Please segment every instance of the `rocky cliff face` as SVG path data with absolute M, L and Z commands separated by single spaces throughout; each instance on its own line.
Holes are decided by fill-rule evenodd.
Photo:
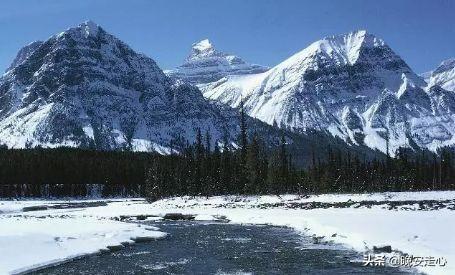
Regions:
M 205 39 L 197 43 L 193 44 L 190 54 L 182 65 L 173 70 L 166 71 L 166 74 L 174 78 L 178 78 L 193 84 L 198 84 L 212 82 L 229 75 L 241 75 L 258 73 L 266 71 L 268 68 L 263 66 L 247 63 L 237 56 L 224 53 L 216 50 L 209 40 Z
M 44 43 L 41 41 L 35 41 L 22 48 L 18 53 L 12 63 L 7 69 L 6 72 L 21 64 L 24 61 L 40 46 Z
M 312 44 L 300 52 L 267 71 L 262 73 L 239 76 L 229 76 L 211 83 L 200 83 L 199 86 L 206 97 L 234 107 L 238 106 L 243 99 L 249 114 L 269 124 L 299 132 L 304 132 L 309 129 L 326 131 L 345 140 L 349 143 L 366 145 L 385 152 L 389 146 L 391 155 L 399 146 L 419 146 L 435 150 L 438 146 L 450 145 L 455 142 L 454 94 L 437 87 L 428 87 L 424 80 L 415 74 L 409 67 L 384 41 L 365 31 L 357 31 L 348 34 L 328 37 Z
M 200 91 L 196 88 L 180 81 L 175 81 L 166 76 L 153 60 L 135 52 L 127 45 L 104 30 L 93 22 L 86 22 L 52 37 L 46 41 L 33 43 L 22 49 L 8 71 L 0 78 L 0 142 L 11 147 L 19 148 L 37 146 L 51 147 L 62 146 L 87 147 L 110 150 L 117 149 L 128 149 L 140 151 L 156 151 L 164 153 L 169 152 L 172 141 L 183 138 L 193 142 L 197 129 L 211 134 L 213 142 L 226 138 L 233 142 L 239 130 L 236 119 L 231 118 L 237 114 L 231 110 L 223 110 L 205 100 Z

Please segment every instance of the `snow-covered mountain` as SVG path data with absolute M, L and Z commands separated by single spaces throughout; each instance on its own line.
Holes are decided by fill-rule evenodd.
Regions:
M 38 47 L 42 45 L 43 42 L 41 41 L 34 41 L 21 49 L 16 56 L 12 63 L 7 69 L 6 71 L 8 71 L 19 65 L 29 57 Z
M 226 138 L 234 141 L 239 130 L 237 113 L 229 108 L 221 108 L 207 101 L 197 88 L 179 81 L 175 81 L 166 76 L 153 60 L 135 51 L 94 23 L 89 21 L 51 37 L 47 41 L 32 43 L 21 50 L 8 71 L 0 78 L 0 143 L 16 148 L 35 146 L 53 147 L 60 146 L 88 147 L 102 149 L 130 149 L 134 150 L 168 152 L 171 141 L 180 137 L 193 141 L 198 127 L 204 133 L 208 130 L 212 136 L 212 142 Z
M 430 86 L 438 85 L 444 89 L 455 92 L 455 58 L 451 58 L 443 61 L 435 70 L 422 74 L 422 75 Z
M 0 79 L 0 143 L 15 148 L 40 146 L 45 147 L 56 147 L 65 146 L 114 150 L 155 151 L 168 154 L 173 148 L 177 150 L 180 142 L 195 141 L 197 130 L 211 133 L 211 143 L 227 141 L 235 145 L 240 130 L 238 111 L 224 104 L 205 99 L 197 87 L 169 77 L 147 56 L 137 53 L 124 43 L 94 23 L 89 21 L 51 37 L 47 41 L 31 43 L 20 51 L 10 68 Z M 297 134 L 275 128 L 255 118 L 246 117 L 249 134 L 256 132 L 268 146 L 277 145 L 283 133 L 292 149 L 295 162 L 300 165 L 308 165 L 312 151 L 323 152 L 328 146 L 364 157 L 372 157 L 378 154 L 363 146 L 348 146 L 342 141 L 320 132 L 308 132 L 304 134 Z
M 435 150 L 438 146 L 455 144 L 455 94 L 436 86 L 428 87 L 424 80 L 413 72 L 410 68 L 384 41 L 365 31 L 357 31 L 347 34 L 328 37 L 314 43 L 293 56 L 267 71 L 259 74 L 231 75 L 211 83 L 200 82 L 198 86 L 204 93 L 205 97 L 236 107 L 243 101 L 249 114 L 267 123 L 300 132 L 312 129 L 327 131 L 353 144 L 363 144 L 386 152 L 389 146 L 391 155 L 400 146 L 420 146 Z
M 182 65 L 173 70 L 164 71 L 171 77 L 182 79 L 190 83 L 195 84 L 206 83 L 215 81 L 229 75 L 241 75 L 259 73 L 268 70 L 268 68 L 263 66 L 248 63 L 237 56 L 224 53 L 216 50 L 208 39 L 205 39 L 197 43 L 193 44 L 190 55 L 187 58 Z

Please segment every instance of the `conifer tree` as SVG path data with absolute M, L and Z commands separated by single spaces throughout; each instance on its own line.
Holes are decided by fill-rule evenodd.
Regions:
M 246 154 L 248 142 L 248 136 L 247 131 L 246 118 L 243 99 L 242 99 L 240 103 L 240 134 L 239 138 L 241 155 L 241 160 L 244 164 L 246 161 Z
M 253 193 L 257 190 L 260 185 L 261 180 L 261 170 L 260 151 L 258 137 L 255 132 L 251 141 L 248 146 L 247 151 L 247 162 L 246 164 L 247 178 L 245 182 L 244 191 L 246 193 Z
M 159 182 L 159 177 L 158 172 L 159 174 L 158 164 L 154 161 L 153 161 L 150 167 L 147 169 L 145 181 L 145 187 L 147 200 L 150 202 L 153 202 L 158 200 L 162 198 L 162 194 Z
M 248 136 L 247 129 L 246 118 L 243 99 L 241 99 L 240 106 L 240 132 L 239 136 L 240 148 L 240 158 L 238 174 L 239 175 L 238 180 L 239 178 L 237 185 L 240 185 L 237 188 L 237 192 L 242 192 L 246 183 L 247 179 L 247 170 L 246 166 L 247 156 Z

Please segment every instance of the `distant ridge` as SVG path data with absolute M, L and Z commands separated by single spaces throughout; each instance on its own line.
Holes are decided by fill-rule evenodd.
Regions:
M 207 39 L 204 39 L 192 45 L 190 53 L 182 65 L 173 70 L 166 71 L 165 73 L 174 78 L 178 78 L 193 84 L 198 84 L 212 82 L 220 79 L 228 75 L 241 75 L 265 72 L 269 68 L 264 66 L 248 63 L 239 57 L 234 55 L 224 53 L 215 49 L 211 42 Z

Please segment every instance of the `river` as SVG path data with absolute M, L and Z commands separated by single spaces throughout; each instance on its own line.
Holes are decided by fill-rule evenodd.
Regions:
M 166 238 L 148 243 L 139 243 L 114 252 L 88 256 L 83 258 L 31 273 L 32 274 L 153 274 L 410 274 L 409 272 L 390 267 L 364 267 L 361 261 L 363 256 L 356 252 L 335 244 L 315 244 L 314 239 L 309 236 L 302 235 L 291 229 L 282 227 L 249 225 L 239 225 L 224 223 L 200 222 L 147 222 L 170 234 Z

